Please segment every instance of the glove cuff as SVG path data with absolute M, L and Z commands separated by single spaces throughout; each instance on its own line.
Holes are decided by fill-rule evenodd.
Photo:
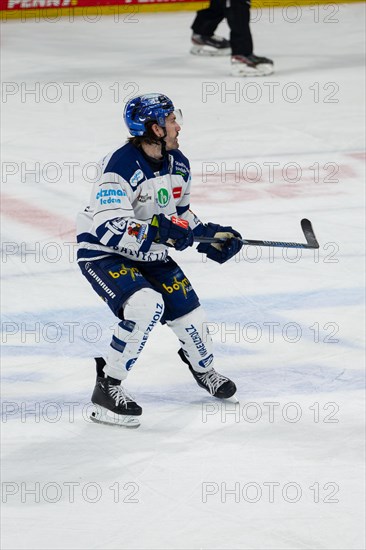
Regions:
M 157 240 L 156 239 L 158 234 L 158 227 L 155 222 L 154 224 L 154 218 L 157 216 L 154 216 L 150 225 L 145 239 L 140 249 L 141 252 L 147 252 L 150 248 L 152 243 Z

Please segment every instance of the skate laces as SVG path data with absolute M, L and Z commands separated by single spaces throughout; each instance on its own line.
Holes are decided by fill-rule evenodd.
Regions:
M 128 393 L 123 386 L 119 385 L 109 385 L 108 390 L 111 397 L 115 400 L 116 406 L 121 405 L 125 405 L 129 402 L 134 402 L 134 400 L 131 395 L 128 394 Z
M 224 376 L 219 374 L 215 369 L 210 369 L 209 371 L 203 374 L 199 373 L 199 377 L 201 381 L 208 387 L 209 391 L 212 395 L 215 394 L 219 387 L 224 383 L 228 381 L 228 378 L 224 377 Z

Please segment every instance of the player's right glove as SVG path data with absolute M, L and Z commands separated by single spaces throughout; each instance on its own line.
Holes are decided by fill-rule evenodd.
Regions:
M 157 233 L 154 239 L 155 242 L 166 244 L 173 247 L 177 250 L 181 251 L 190 246 L 192 246 L 194 238 L 193 232 L 189 225 L 188 221 L 174 216 L 170 218 L 166 217 L 164 214 L 154 215 L 151 224 L 152 226 L 157 228 Z
M 195 236 L 208 237 L 223 239 L 223 242 L 215 243 L 200 243 L 197 248 L 197 252 L 204 253 L 208 256 L 207 257 L 221 264 L 224 263 L 238 253 L 244 244 L 238 239 L 241 239 L 241 234 L 229 226 L 221 226 L 217 224 L 209 223 L 204 225 L 202 224 L 196 227 L 194 231 Z

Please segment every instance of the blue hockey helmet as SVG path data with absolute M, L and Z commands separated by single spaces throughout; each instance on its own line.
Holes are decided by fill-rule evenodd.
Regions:
M 132 136 L 142 136 L 146 130 L 145 124 L 150 121 L 156 121 L 161 127 L 165 127 L 165 120 L 168 115 L 176 110 L 173 103 L 166 95 L 158 93 L 150 93 L 130 99 L 127 103 L 124 110 L 124 120 Z

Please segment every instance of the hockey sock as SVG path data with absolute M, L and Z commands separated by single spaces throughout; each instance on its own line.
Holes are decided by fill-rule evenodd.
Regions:
M 192 367 L 197 372 L 205 372 L 213 367 L 212 339 L 207 330 L 207 325 L 203 308 L 200 306 L 191 312 L 173 321 L 167 321 L 168 326 L 172 329 L 179 339 L 182 346 L 183 353 L 188 360 Z
M 160 320 L 164 310 L 164 305 L 163 300 L 160 294 L 150 288 L 142 288 L 132 295 L 125 303 L 123 308 L 124 318 L 117 326 L 113 335 L 104 371 L 108 376 L 121 381 L 126 378 L 129 370 L 131 369 L 145 345 L 150 333 Z

